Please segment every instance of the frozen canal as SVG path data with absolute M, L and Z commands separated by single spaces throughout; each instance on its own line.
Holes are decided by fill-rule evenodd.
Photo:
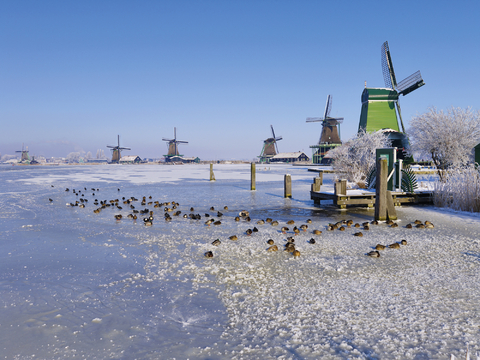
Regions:
M 302 167 L 257 165 L 257 191 L 250 191 L 250 165 L 213 165 L 217 182 L 209 182 L 209 165 L 159 166 L 4 166 L 0 166 L 0 358 L 13 359 L 347 359 L 449 359 L 451 354 L 463 358 L 468 345 L 471 352 L 480 351 L 480 216 L 438 210 L 432 207 L 397 207 L 399 228 L 392 228 L 383 223 L 367 231 L 352 227 L 342 231 L 325 231 L 328 223 L 351 219 L 355 224 L 373 220 L 373 211 L 364 209 L 342 211 L 315 207 L 309 197 L 310 185 L 315 174 Z M 407 245 L 382 251 L 379 259 L 365 256 L 377 244 L 391 244 L 406 239 Z M 153 226 L 145 226 L 142 213 L 135 222 L 126 216 L 135 210 L 153 210 Z M 290 172 L 293 182 L 293 199 L 283 199 L 283 176 Z M 179 207 L 170 213 L 172 221 L 164 221 L 164 205 L 154 208 L 155 203 L 179 202 Z M 119 200 L 120 209 L 112 205 L 95 214 L 94 200 Z M 299 259 L 282 250 L 288 236 L 294 236 Z M 417 219 L 434 223 L 434 229 L 406 228 Z M 292 228 L 306 223 L 307 219 L 313 220 L 306 232 L 294 235 Z M 251 221 L 234 221 L 241 209 L 250 211 Z M 279 226 L 255 224 L 266 217 L 279 221 Z M 267 253 L 268 239 L 273 239 L 280 251 Z M 222 224 L 206 226 L 206 213 Z M 182 217 L 191 213 L 202 215 L 200 221 Z M 324 187 L 332 189 L 332 176 L 326 176 Z M 245 231 L 255 227 L 260 231 L 248 236 Z M 122 201 L 132 197 L 139 199 L 128 205 Z M 289 226 L 288 234 L 282 234 L 281 226 Z M 78 201 L 86 207 L 65 205 Z M 213 258 L 204 257 L 206 251 L 213 251 Z M 313 229 L 322 230 L 322 235 L 313 235 Z M 217 239 L 222 242 L 218 247 L 210 244 Z M 229 240 L 230 235 L 237 235 L 238 241 Z M 358 231 L 363 231 L 363 237 L 353 236 Z M 147 204 L 140 205 L 145 195 Z

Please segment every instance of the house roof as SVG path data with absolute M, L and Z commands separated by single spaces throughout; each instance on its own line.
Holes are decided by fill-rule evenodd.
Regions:
M 273 156 L 271 159 L 278 159 L 293 158 L 297 158 L 303 154 L 306 156 L 307 156 L 304 152 L 300 151 L 298 152 L 289 152 L 279 153 Z
M 121 162 L 125 162 L 134 161 L 138 158 L 140 157 L 136 155 L 128 155 L 126 156 L 122 156 L 120 160 Z

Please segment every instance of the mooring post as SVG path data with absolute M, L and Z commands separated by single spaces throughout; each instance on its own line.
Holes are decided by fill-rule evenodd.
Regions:
M 292 196 L 292 185 L 291 176 L 290 174 L 286 174 L 284 177 L 284 197 L 287 198 L 291 198 Z
M 251 190 L 256 190 L 255 184 L 256 180 L 255 169 L 256 171 L 255 164 L 256 163 L 251 163 Z
M 316 192 L 320 192 L 321 186 L 322 184 L 323 186 L 323 173 L 321 170 L 319 173 L 319 176 L 314 178 L 313 180 L 313 184 L 311 186 L 311 191 Z
M 377 161 L 377 171 L 376 186 L 375 209 L 375 220 L 379 220 L 383 221 L 389 219 L 393 220 L 397 219 L 396 211 L 394 205 L 392 196 L 390 191 L 387 191 L 388 180 L 388 166 L 387 159 L 383 158 L 379 158 Z
M 210 163 L 210 181 L 215 181 L 215 178 L 213 170 L 213 163 Z

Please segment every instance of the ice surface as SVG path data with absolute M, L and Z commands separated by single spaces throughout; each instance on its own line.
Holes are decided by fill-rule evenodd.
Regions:
M 355 237 L 356 228 L 326 232 L 326 224 L 345 219 L 360 223 L 372 220 L 373 210 L 355 209 L 346 211 L 314 207 L 308 195 L 314 174 L 305 168 L 285 165 L 257 165 L 257 191 L 250 191 L 250 165 L 215 165 L 215 182 L 209 182 L 209 165 L 157 166 L 109 166 L 1 167 L 0 237 L 0 352 L 6 359 L 63 359 L 68 358 L 111 359 L 278 359 L 386 359 L 409 358 L 422 359 L 464 357 L 468 345 L 471 353 L 479 352 L 480 316 L 480 216 L 425 207 L 397 207 L 400 227 L 393 228 L 384 223 L 363 231 L 364 237 Z M 136 222 L 126 218 L 133 211 L 121 199 L 133 196 L 140 200 L 132 203 L 138 211 L 147 208 L 154 212 L 153 226 L 145 227 L 140 213 Z M 181 213 L 169 222 L 164 221 L 164 206 L 140 205 L 143 195 L 147 201 L 178 202 Z M 405 239 L 409 243 L 399 249 L 385 249 L 377 259 L 365 256 L 378 243 L 387 245 Z M 109 207 L 94 215 L 94 199 L 103 200 L 119 199 L 122 209 Z M 293 199 L 283 199 L 283 176 L 286 172 L 292 175 Z M 288 236 L 293 236 L 301 257 L 295 258 L 282 250 Z M 434 222 L 434 229 L 406 229 L 406 225 L 417 219 Z M 307 230 L 294 237 L 292 228 L 305 223 L 308 218 L 313 219 Z M 234 220 L 240 210 L 250 210 L 251 222 Z M 223 223 L 218 226 L 205 226 L 205 212 Z M 257 225 L 256 221 L 269 217 L 280 222 L 278 226 Z M 333 189 L 332 174 L 324 174 L 323 190 Z M 273 239 L 281 251 L 267 252 L 267 239 Z M 84 208 L 64 206 L 81 198 L 87 199 Z M 190 213 L 191 206 L 202 220 L 185 219 L 181 215 Z M 245 232 L 255 226 L 260 230 L 249 237 Z M 291 229 L 285 235 L 279 230 L 283 225 Z M 205 258 L 205 251 L 213 251 L 214 258 Z M 323 230 L 322 235 L 312 235 L 312 229 Z M 229 235 L 238 235 L 238 241 L 228 240 Z M 221 239 L 218 247 L 211 244 L 215 239 Z M 115 214 L 123 214 L 122 220 L 115 220 Z M 295 225 L 285 225 L 293 218 Z M 313 236 L 315 244 L 307 243 Z

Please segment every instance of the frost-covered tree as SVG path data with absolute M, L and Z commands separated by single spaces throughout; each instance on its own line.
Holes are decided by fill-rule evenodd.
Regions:
M 66 158 L 68 163 L 79 163 L 81 158 L 81 153 L 79 152 L 72 152 L 68 154 Z
M 410 127 L 407 131 L 410 141 L 411 151 L 422 155 L 431 158 L 437 167 L 438 174 L 441 180 L 445 180 L 444 175 L 444 170 L 453 167 L 464 165 L 473 160 L 473 148 L 480 142 L 480 112 L 472 112 L 470 108 L 464 109 L 452 107 L 446 112 L 437 110 L 436 108 L 432 107 L 425 113 L 412 118 L 410 122 Z
M 92 155 L 93 154 L 89 151 L 88 151 L 85 157 L 85 159 L 89 160 L 93 158 Z
M 104 151 L 105 150 L 99 149 L 98 148 L 96 155 L 96 159 L 106 159 L 106 157 Z
M 391 147 L 391 142 L 385 133 L 380 131 L 369 133 L 362 130 L 354 137 L 338 147 L 329 151 L 329 155 L 332 159 L 333 167 L 337 177 L 346 178 L 349 182 L 353 182 L 362 188 L 365 184 L 365 181 L 369 171 L 375 164 L 376 148 Z

